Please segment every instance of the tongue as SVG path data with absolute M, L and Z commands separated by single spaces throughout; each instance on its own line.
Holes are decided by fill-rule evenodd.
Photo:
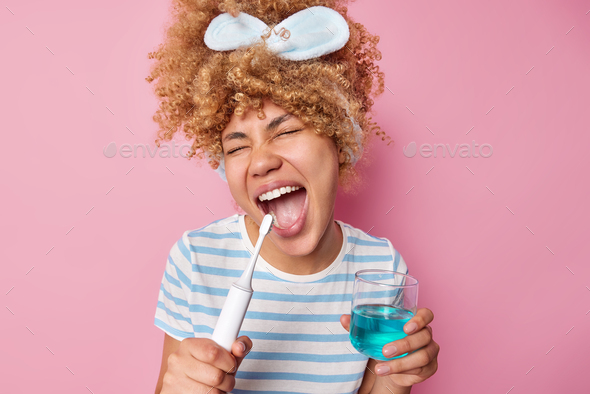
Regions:
M 304 206 L 306 195 L 305 189 L 301 188 L 300 190 L 285 194 L 268 202 L 269 212 L 274 212 L 279 227 L 286 229 L 292 227 L 301 214 Z

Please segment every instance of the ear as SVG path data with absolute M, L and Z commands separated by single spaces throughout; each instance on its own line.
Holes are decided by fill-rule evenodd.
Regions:
M 346 158 L 346 157 L 342 148 L 343 147 L 338 147 L 338 154 L 339 164 L 343 164 L 345 162 Z

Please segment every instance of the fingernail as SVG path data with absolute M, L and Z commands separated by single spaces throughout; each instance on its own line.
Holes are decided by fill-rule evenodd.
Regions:
M 246 350 L 246 345 L 242 342 L 238 342 L 242 350 L 242 352 L 245 352 Z
M 417 327 L 417 324 L 413 322 L 409 324 L 408 324 L 405 329 L 406 333 L 410 334 L 411 333 L 415 331 Z
M 375 368 L 375 372 L 379 375 L 384 375 L 389 373 L 390 371 L 390 370 L 389 366 L 385 365 L 380 365 Z
M 383 354 L 387 357 L 391 357 L 395 355 L 397 351 L 397 348 L 393 345 L 392 345 L 385 347 L 383 350 Z

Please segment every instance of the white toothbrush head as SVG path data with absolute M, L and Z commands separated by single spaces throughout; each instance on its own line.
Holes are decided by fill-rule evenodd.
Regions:
M 273 223 L 273 218 L 271 214 L 266 214 L 263 219 L 259 229 L 259 234 L 258 239 L 256 243 L 255 248 L 248 265 L 239 279 L 234 284 L 247 291 L 252 291 L 251 284 L 256 261 L 259 255 L 261 247 L 265 237 L 271 230 Z
M 271 230 L 274 220 L 273 221 L 273 216 L 270 214 L 266 214 L 263 219 L 259 229 L 259 235 L 267 235 Z

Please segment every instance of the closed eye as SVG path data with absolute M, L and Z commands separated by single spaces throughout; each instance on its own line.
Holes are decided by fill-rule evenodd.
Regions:
M 296 129 L 298 130 L 294 130 L 283 132 L 275 136 L 275 138 L 276 138 L 283 135 L 292 134 L 299 131 L 304 130 L 302 129 Z
M 244 146 L 242 147 L 240 147 L 234 148 L 228 151 L 227 154 L 231 154 L 236 152 L 247 147 Z
M 276 135 L 272 139 L 277 138 L 283 135 L 286 135 L 295 133 L 303 130 L 303 128 L 299 129 L 293 130 L 283 132 Z M 240 150 L 247 148 L 247 146 L 243 146 L 241 147 L 237 147 L 230 150 L 225 153 L 229 155 L 230 155 L 239 151 Z

